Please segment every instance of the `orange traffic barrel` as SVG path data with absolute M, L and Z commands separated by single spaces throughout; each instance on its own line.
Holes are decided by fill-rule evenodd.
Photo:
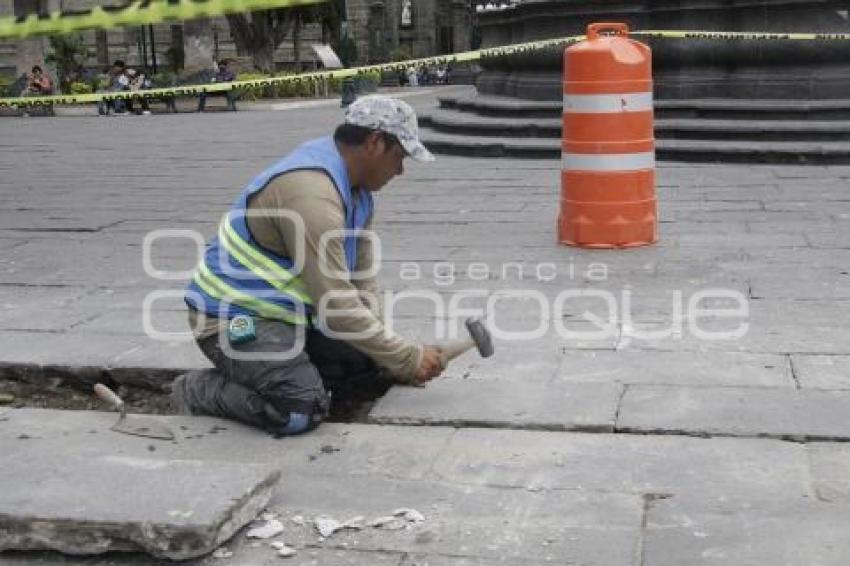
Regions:
M 651 244 L 658 240 L 655 186 L 655 169 L 651 51 L 648 46 L 628 38 L 629 27 L 621 23 L 596 23 L 588 26 L 586 40 L 567 48 L 564 57 L 564 99 L 562 153 L 562 189 L 559 222 L 559 243 L 589 248 L 622 248 Z

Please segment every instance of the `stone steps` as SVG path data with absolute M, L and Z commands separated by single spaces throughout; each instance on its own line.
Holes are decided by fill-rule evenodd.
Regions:
M 667 118 L 743 119 L 770 120 L 850 120 L 850 99 L 820 100 L 767 100 L 715 99 L 693 99 L 691 100 L 654 100 L 657 115 Z
M 655 136 L 658 159 L 707 162 L 829 163 L 850 163 L 850 100 L 752 100 L 696 99 L 692 100 L 656 100 Z M 562 108 L 560 101 L 534 101 L 495 96 L 452 96 L 439 98 L 439 108 L 421 118 L 424 140 L 435 152 L 471 156 L 504 156 L 534 158 L 560 157 L 561 120 Z
M 655 123 L 655 137 L 661 139 L 669 138 L 682 139 L 743 139 L 784 141 L 790 138 L 809 141 L 850 140 L 850 121 L 805 120 L 793 121 L 771 120 L 747 120 L 676 118 L 656 118 Z M 420 118 L 420 123 L 438 132 L 471 135 L 519 137 L 562 138 L 562 123 L 560 118 L 510 117 L 501 118 L 467 113 L 455 110 L 440 109 Z
M 850 119 L 850 99 L 818 100 L 778 100 L 762 99 L 756 100 L 708 98 L 683 100 L 655 99 L 654 104 L 657 116 L 667 118 L 682 118 L 686 117 L 714 119 L 792 119 L 801 120 Z M 485 95 L 439 97 L 440 108 L 453 109 L 485 116 L 502 116 L 551 118 L 560 116 L 563 106 L 561 100 L 549 101 L 522 100 L 508 97 Z
M 814 163 L 829 164 L 850 163 L 850 141 L 828 141 L 820 142 L 732 140 L 720 142 L 716 140 L 658 139 L 656 143 L 656 159 L 661 160 L 698 162 L 777 163 L 788 163 L 799 164 Z M 559 138 L 542 138 L 491 136 L 464 136 L 428 131 L 422 133 L 423 143 L 434 152 L 445 154 L 484 157 L 561 158 L 561 144 Z

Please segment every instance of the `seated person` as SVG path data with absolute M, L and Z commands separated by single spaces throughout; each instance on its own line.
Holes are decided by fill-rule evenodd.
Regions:
M 226 91 L 205 93 L 207 92 L 202 92 L 199 96 L 198 112 L 204 112 L 206 101 L 207 96 L 223 95 L 226 97 L 229 109 L 233 111 L 237 111 L 235 103 L 236 93 L 231 90 Z M 212 83 L 231 82 L 235 81 L 235 74 L 229 69 L 227 60 L 222 60 L 218 62 L 217 72 L 211 80 Z
M 45 74 L 40 66 L 37 65 L 32 68 L 31 72 L 27 77 L 27 86 L 22 92 L 22 96 L 47 96 L 52 94 L 54 89 L 52 79 L 46 74 Z
M 116 60 L 107 73 L 105 92 L 117 92 L 129 90 L 129 78 L 126 73 L 126 66 L 123 60 Z M 118 115 L 126 114 L 127 101 L 118 99 L 119 100 L 104 101 L 98 102 L 98 113 L 102 115 L 108 115 L 111 109 Z
M 31 97 L 48 96 L 53 94 L 54 88 L 52 79 L 44 72 L 40 66 L 37 65 L 32 67 L 31 71 L 26 78 L 27 82 L 26 86 L 21 93 L 21 97 Z M 48 115 L 53 115 L 53 109 L 52 104 L 48 104 L 46 111 Z M 27 117 L 31 114 L 27 111 L 24 111 L 22 116 Z
M 137 92 L 151 88 L 150 81 L 146 78 L 145 74 L 139 72 L 131 68 L 126 70 L 126 74 L 128 81 L 128 90 L 131 92 Z M 143 98 L 140 100 L 141 110 L 134 111 L 133 106 L 133 100 L 126 100 L 126 107 L 128 112 L 147 115 L 151 114 L 148 101 Z

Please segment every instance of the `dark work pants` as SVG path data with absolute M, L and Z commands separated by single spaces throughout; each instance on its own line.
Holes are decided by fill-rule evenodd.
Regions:
M 306 335 L 306 347 L 284 360 L 280 353 L 292 350 L 296 340 L 296 327 L 282 322 L 255 318 L 257 339 L 223 348 L 218 334 L 199 340 L 198 345 L 216 369 L 197 370 L 181 375 L 174 381 L 172 397 L 179 412 L 228 418 L 261 428 L 275 434 L 293 434 L 314 428 L 328 415 L 332 396 L 335 406 L 377 398 L 389 388 L 390 382 L 369 358 L 344 342 L 327 338 L 316 330 L 300 328 Z M 292 413 L 306 416 L 306 426 L 293 428 L 290 422 Z M 251 359 L 240 359 L 248 354 Z

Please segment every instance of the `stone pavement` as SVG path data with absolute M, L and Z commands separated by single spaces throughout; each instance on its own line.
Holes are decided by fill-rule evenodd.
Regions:
M 377 228 L 383 245 L 382 284 L 398 293 L 393 326 L 401 333 L 429 342 L 456 330 L 463 313 L 487 307 L 496 336 L 496 356 L 483 361 L 468 353 L 450 366 L 445 378 L 423 389 L 395 388 L 374 407 L 367 423 L 325 425 L 307 437 L 275 441 L 228 423 L 226 432 L 148 451 L 145 439 L 81 434 L 90 428 L 87 413 L 45 415 L 16 408 L 0 426 L 0 451 L 49 449 L 62 444 L 101 459 L 111 451 L 152 459 L 274 463 L 283 475 L 270 507 L 286 519 L 283 540 L 299 549 L 295 564 L 616 564 L 844 564 L 849 553 L 845 532 L 850 516 L 850 429 L 845 416 L 850 412 L 850 284 L 849 167 L 659 164 L 658 175 L 661 240 L 656 246 L 610 253 L 555 246 L 559 183 L 558 161 L 444 158 L 431 165 L 414 163 L 379 196 Z M 252 174 L 306 138 L 328 132 L 339 119 L 339 109 L 325 106 L 228 114 L 0 121 L 0 362 L 11 375 L 109 377 L 119 382 L 163 384 L 170 374 L 206 363 L 185 335 L 185 316 L 179 292 L 198 257 L 191 230 L 208 238 L 237 190 Z M 292 516 L 375 517 L 401 507 L 417 508 L 427 520 L 400 531 L 344 531 L 320 542 L 311 527 L 294 524 Z M 236 535 L 232 564 L 279 562 L 271 549 Z M 0 564 L 77 563 L 77 559 L 16 553 L 0 555 Z M 43 426 L 38 440 L 19 441 L 18 421 Z M 112 555 L 79 563 L 144 563 L 145 558 Z M 407 98 L 420 110 L 434 106 L 434 95 Z

